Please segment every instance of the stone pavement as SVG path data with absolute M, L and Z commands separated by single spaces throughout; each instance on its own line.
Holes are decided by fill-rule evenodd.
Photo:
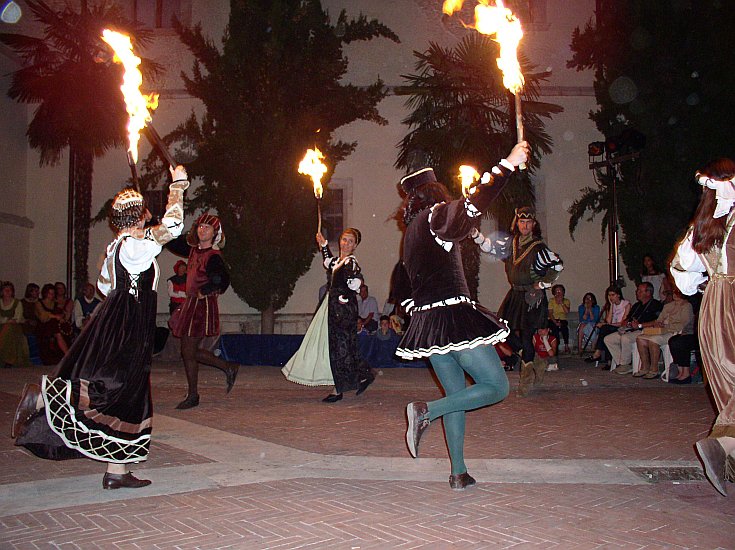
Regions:
M 707 433 L 715 414 L 703 386 L 678 387 L 600 371 L 574 357 L 561 357 L 561 371 L 548 373 L 545 386 L 524 400 L 513 393 L 502 403 L 468 414 L 465 455 L 479 486 L 459 493 L 448 487 L 449 462 L 440 423 L 431 426 L 422 439 L 421 459 L 411 459 L 405 445 L 405 404 L 413 399 L 435 400 L 441 395 L 428 369 L 387 369 L 362 397 L 346 395 L 344 401 L 331 405 L 320 402 L 327 388 L 309 388 L 288 383 L 274 367 L 243 367 L 233 392 L 225 397 L 221 372 L 201 369 L 201 406 L 185 412 L 173 409 L 185 392 L 183 369 L 178 363 L 156 362 L 152 379 L 155 406 L 154 439 L 149 460 L 135 471 L 155 482 L 145 489 L 104 491 L 100 487 L 104 466 L 89 460 L 45 462 L 16 447 L 7 435 L 0 437 L 0 548 L 234 548 L 257 549 L 324 548 L 735 548 L 735 485 L 730 485 L 730 497 L 721 497 L 704 481 L 691 444 Z M 17 397 L 25 381 L 36 381 L 44 368 L 0 370 L 0 434 L 8 434 Z M 511 384 L 517 384 L 517 372 L 510 372 Z

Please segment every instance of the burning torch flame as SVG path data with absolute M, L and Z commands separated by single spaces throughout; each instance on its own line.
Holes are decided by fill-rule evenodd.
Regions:
M 153 93 L 148 95 L 142 94 L 140 90 L 142 83 L 142 75 L 138 67 L 142 60 L 133 53 L 130 37 L 121 33 L 105 29 L 102 35 L 102 39 L 109 44 L 115 53 L 113 61 L 122 64 L 124 68 L 123 84 L 121 88 L 129 117 L 129 121 L 127 126 L 129 142 L 129 151 L 134 162 L 138 161 L 138 143 L 140 139 L 140 132 L 151 119 L 150 110 L 155 110 L 158 105 L 158 94 Z
M 467 165 L 461 165 L 459 168 L 459 177 L 461 181 L 462 187 L 462 192 L 465 197 L 468 197 L 472 194 L 471 191 L 472 184 L 476 181 L 480 179 L 480 175 L 474 167 Z
M 327 171 L 327 167 L 320 161 L 325 158 L 319 149 L 315 147 L 314 149 L 308 149 L 303 159 L 299 164 L 298 171 L 301 174 L 308 175 L 312 179 L 314 187 L 314 194 L 317 199 L 321 199 L 323 191 L 321 183 L 321 179 Z
M 475 25 L 467 27 L 475 28 L 478 32 L 488 35 L 495 35 L 495 40 L 500 46 L 500 56 L 496 61 L 503 74 L 503 85 L 516 96 L 520 92 L 524 84 L 524 80 L 517 57 L 517 49 L 523 34 L 520 22 L 515 16 L 510 9 L 505 7 L 502 0 L 496 0 L 496 6 L 488 5 L 489 0 L 480 0 L 475 7 Z M 446 0 L 443 5 L 443 12 L 450 15 L 462 7 L 463 0 Z

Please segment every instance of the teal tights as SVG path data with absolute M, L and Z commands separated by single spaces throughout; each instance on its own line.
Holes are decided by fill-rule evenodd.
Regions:
M 429 417 L 431 421 L 443 416 L 443 424 L 450 457 L 452 474 L 457 475 L 467 471 L 464 460 L 465 412 L 496 403 L 504 399 L 509 393 L 509 383 L 498 356 L 493 346 L 487 345 L 468 350 L 454 351 L 441 355 L 435 354 L 430 357 L 430 361 L 446 395 L 445 397 L 428 403 Z M 465 373 L 469 374 L 476 384 L 466 386 Z

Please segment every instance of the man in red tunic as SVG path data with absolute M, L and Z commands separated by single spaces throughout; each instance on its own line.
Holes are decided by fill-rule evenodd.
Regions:
M 199 363 L 213 366 L 225 372 L 227 379 L 227 393 L 232 389 L 240 366 L 221 359 L 208 350 L 200 348 L 203 338 L 219 335 L 219 325 L 218 295 L 224 292 L 229 286 L 229 274 L 220 252 L 225 240 L 221 225 L 220 219 L 212 214 L 204 213 L 196 221 L 186 238 L 187 243 L 191 247 L 187 264 L 186 289 L 186 299 L 182 306 L 174 312 L 169 322 L 170 327 L 174 336 L 181 338 L 181 353 L 185 368 L 188 386 L 187 397 L 175 408 L 184 410 L 199 405 L 198 382 Z

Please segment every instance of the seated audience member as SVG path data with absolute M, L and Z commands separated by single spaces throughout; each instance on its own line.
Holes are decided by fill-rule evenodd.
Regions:
M 691 334 L 681 334 L 672 336 L 668 342 L 669 346 L 669 350 L 672 356 L 672 364 L 669 366 L 670 370 L 668 382 L 674 384 L 691 384 L 701 364 L 698 336 L 696 330 Z M 691 361 L 691 352 L 695 352 L 697 366 L 692 371 Z
M 30 366 L 29 350 L 28 343 L 23 331 L 24 320 L 22 303 L 15 298 L 15 288 L 11 282 L 5 281 L 0 286 L 0 366 L 7 367 L 25 367 Z
M 678 334 L 670 337 L 668 343 L 672 359 L 671 369 L 669 373 L 669 383 L 678 384 L 689 384 L 693 382 L 695 377 L 701 370 L 701 361 L 698 336 L 696 328 L 698 325 L 698 313 L 702 297 L 701 292 L 686 298 L 692 306 L 694 314 L 692 324 L 694 328 L 691 334 Z M 691 367 L 691 353 L 695 351 L 696 363 L 697 363 L 693 370 Z
M 552 297 L 548 306 L 550 323 L 549 328 L 557 340 L 563 340 L 564 344 L 564 353 L 570 353 L 569 344 L 569 327 L 567 317 L 571 307 L 570 300 L 565 297 L 565 287 L 560 284 L 554 284 L 551 289 Z
M 367 330 L 365 329 L 363 321 L 361 318 L 357 318 L 357 334 L 360 335 L 367 335 L 369 334 Z
M 653 286 L 653 298 L 662 302 L 666 301 L 666 294 L 671 290 L 672 286 L 665 274 L 658 268 L 653 258 L 650 254 L 646 254 L 643 259 L 640 282 L 650 282 Z
M 96 296 L 96 288 L 90 283 L 85 283 L 83 287 L 81 295 L 74 302 L 73 320 L 77 332 L 81 332 L 82 328 L 86 325 L 90 317 L 101 302 Z
M 68 350 L 72 333 L 72 326 L 65 321 L 64 313 L 57 305 L 55 294 L 56 290 L 54 284 L 44 284 L 41 293 L 41 298 L 36 304 L 36 316 L 39 321 L 37 334 L 40 359 L 44 365 L 56 365 Z
M 600 320 L 597 324 L 598 334 L 594 354 L 585 359 L 586 362 L 593 362 L 598 361 L 602 369 L 607 369 L 609 352 L 605 344 L 605 337 L 615 332 L 626 323 L 631 306 L 629 302 L 623 298 L 621 289 L 613 285 L 606 290 L 606 303 L 600 316 Z
M 168 295 L 170 299 L 169 304 L 169 313 L 171 314 L 183 304 L 186 300 L 186 285 L 187 263 L 182 260 L 178 260 L 174 266 L 174 275 L 167 279 L 167 287 Z
M 67 295 L 67 288 L 65 284 L 57 281 L 54 285 L 56 293 L 55 298 L 57 306 L 63 311 L 64 320 L 71 323 L 71 321 L 73 310 L 73 302 Z
M 391 326 L 391 322 L 390 317 L 386 315 L 382 315 L 379 320 L 379 327 L 375 334 L 376 337 L 380 340 L 388 340 L 397 335 Z
M 645 334 L 646 330 L 635 339 L 641 362 L 639 371 L 632 376 L 654 379 L 659 377 L 658 363 L 661 355 L 661 345 L 667 344 L 670 338 L 677 334 L 692 334 L 694 327 L 694 316 L 691 304 L 684 298 L 677 288 L 673 293 L 674 298 L 672 302 L 665 304 L 659 316 L 654 322 L 652 326 L 654 334 Z
M 540 387 L 543 382 L 546 370 L 558 370 L 558 365 L 549 363 L 557 357 L 558 341 L 548 327 L 538 328 L 534 334 L 532 340 L 535 352 L 532 369 L 525 370 L 521 370 L 518 389 L 518 394 L 523 397 L 527 396 L 532 388 Z
M 363 283 L 359 290 L 359 294 L 357 298 L 358 306 L 358 314 L 363 323 L 364 328 L 370 333 L 372 333 L 376 331 L 378 327 L 378 319 L 380 315 L 377 300 L 373 297 L 369 295 L 369 290 L 367 285 Z
M 593 293 L 589 292 L 584 295 L 582 303 L 578 307 L 578 311 L 579 323 L 577 333 L 579 355 L 583 353 L 587 345 L 591 342 L 598 323 L 600 319 L 600 307 L 597 303 L 596 297 Z
M 653 285 L 647 281 L 637 285 L 636 292 L 637 302 L 631 307 L 627 321 L 619 330 L 604 337 L 605 344 L 617 366 L 613 371 L 617 374 L 629 374 L 633 371 L 632 362 L 632 350 L 636 340 L 644 328 L 653 327 L 663 307 L 660 301 L 653 298 Z
M 40 293 L 40 287 L 34 283 L 30 283 L 26 286 L 24 298 L 21 301 L 23 308 L 23 315 L 25 320 L 24 325 L 24 333 L 27 335 L 35 334 L 38 326 L 38 320 L 36 316 L 36 303 L 38 302 Z

